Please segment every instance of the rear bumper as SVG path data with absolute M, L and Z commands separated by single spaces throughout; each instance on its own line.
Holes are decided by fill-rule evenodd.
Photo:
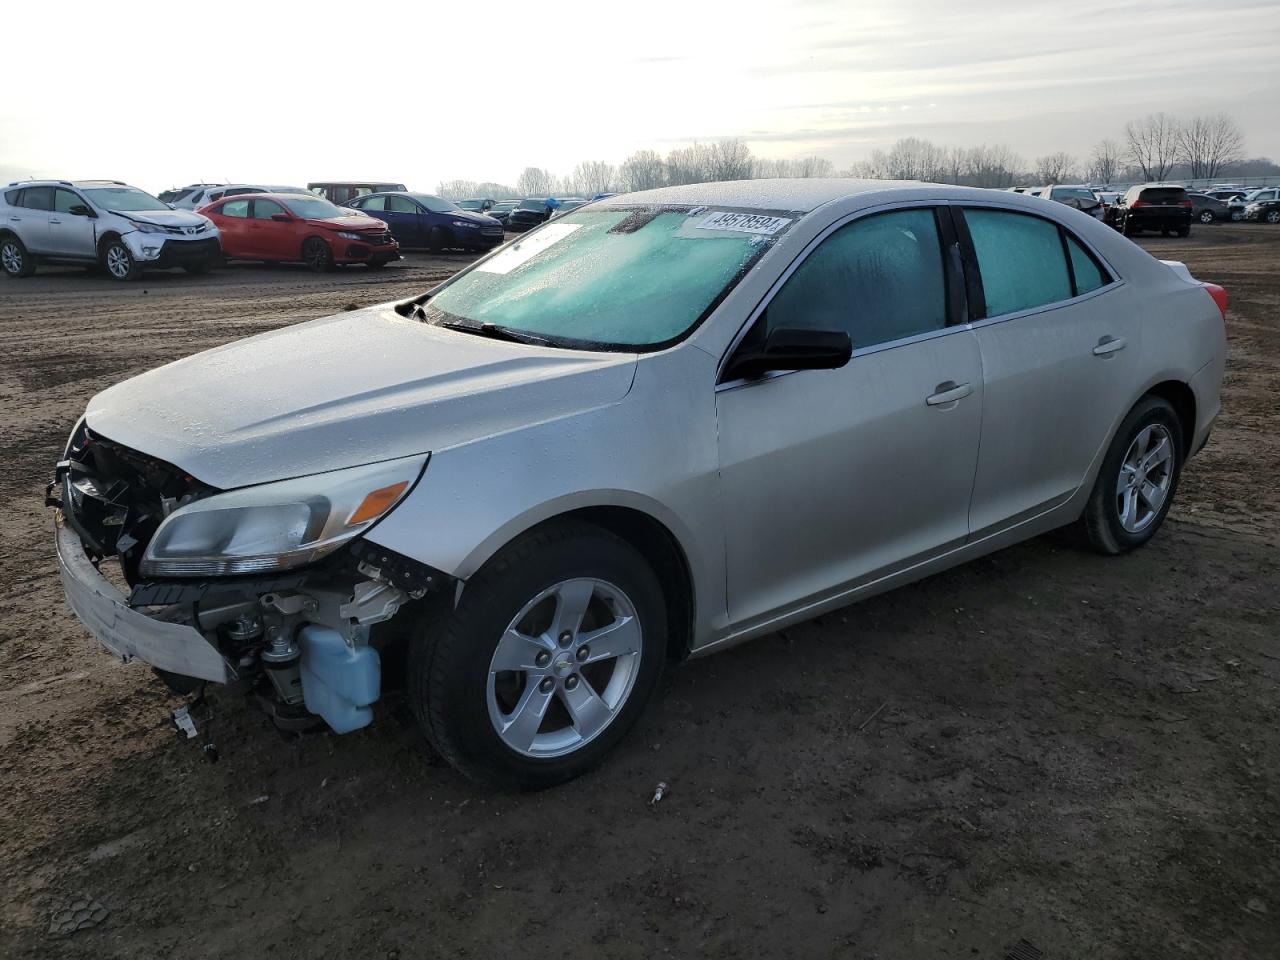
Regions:
M 222 683 L 230 682 L 234 676 L 220 653 L 200 632 L 190 625 L 155 619 L 129 607 L 123 595 L 110 584 L 89 560 L 76 533 L 61 522 L 55 522 L 55 537 L 58 566 L 68 605 L 88 631 L 106 648 L 127 662 L 135 658 L 155 667 L 185 676 Z

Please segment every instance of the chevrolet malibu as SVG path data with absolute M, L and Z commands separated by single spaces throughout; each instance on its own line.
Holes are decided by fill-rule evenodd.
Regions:
M 667 662 L 714 652 L 1056 528 L 1071 526 L 1100 554 L 1122 554 L 1149 541 L 1167 516 L 1184 462 L 1204 445 L 1218 412 L 1225 353 L 1226 292 L 1148 254 L 1089 215 L 1016 194 L 947 186 L 855 180 L 783 180 L 693 185 L 611 197 L 553 220 L 417 297 L 281 329 L 169 364 L 99 393 L 73 431 L 51 487 L 60 570 L 70 607 L 110 651 L 146 662 L 174 684 L 229 683 L 250 690 L 282 727 L 322 722 L 341 734 L 369 724 L 386 674 L 399 673 L 428 740 L 464 774 L 504 787 L 542 787 L 575 776 L 605 755 L 637 720 Z

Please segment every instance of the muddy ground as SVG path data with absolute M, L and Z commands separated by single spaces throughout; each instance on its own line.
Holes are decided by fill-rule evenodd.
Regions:
M 211 764 L 165 725 L 176 703 L 142 665 L 119 665 L 88 638 L 63 606 L 41 488 L 70 428 L 92 392 L 156 364 L 272 327 L 417 291 L 467 260 L 416 255 L 375 275 L 354 268 L 320 278 L 294 268 L 235 268 L 204 279 L 166 273 L 126 286 L 77 270 L 45 270 L 29 281 L 0 283 L 0 816 L 0 956 L 101 958 L 316 957 L 1002 957 L 1022 939 L 1057 958 L 1268 958 L 1280 950 L 1280 493 L 1280 229 L 1241 224 L 1196 229 L 1189 240 L 1143 240 L 1148 249 L 1230 289 L 1230 358 L 1223 416 L 1207 449 L 1189 465 L 1169 523 L 1145 550 L 1105 560 L 1046 537 L 668 674 L 642 723 L 604 767 L 570 785 L 537 795 L 498 795 L 425 758 L 417 735 L 392 702 L 369 730 L 287 743 L 241 703 L 218 701 L 214 732 L 222 760 Z M 60 939 L 48 935 L 52 913 L 83 893 L 110 911 L 98 926 Z M 660 779 L 671 791 L 656 809 L 645 804 Z

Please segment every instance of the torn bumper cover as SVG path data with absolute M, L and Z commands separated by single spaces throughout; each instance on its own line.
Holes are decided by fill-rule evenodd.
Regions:
M 190 625 L 163 621 L 130 608 L 124 596 L 108 582 L 89 559 L 77 533 L 58 518 L 54 523 L 59 570 L 68 605 L 93 636 L 108 649 L 126 661 L 136 658 L 154 667 L 184 676 L 222 683 L 233 681 L 234 674 L 221 654 L 199 631 Z

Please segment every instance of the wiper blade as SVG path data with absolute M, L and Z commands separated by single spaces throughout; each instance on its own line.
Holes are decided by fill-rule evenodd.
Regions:
M 546 345 L 550 342 L 547 339 L 488 322 L 477 324 L 471 324 L 452 321 L 439 321 L 437 325 L 453 330 L 486 337 L 492 339 L 525 344 Z

